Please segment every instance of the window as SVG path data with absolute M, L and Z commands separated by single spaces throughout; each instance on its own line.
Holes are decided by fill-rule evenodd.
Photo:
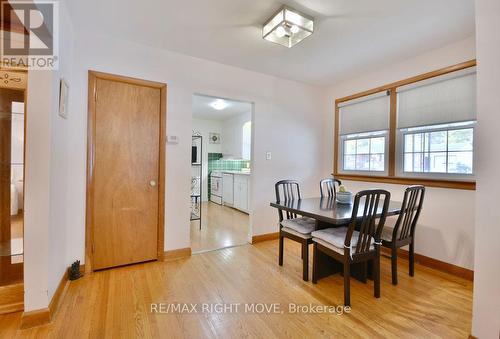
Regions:
M 380 175 L 386 173 L 387 134 L 389 127 L 389 97 L 388 92 L 385 91 L 343 103 L 340 107 L 340 136 L 339 150 L 341 157 L 338 170 L 345 173 L 351 173 L 355 172 L 364 173 L 370 172 L 375 175 Z
M 407 184 L 423 184 L 429 186 L 468 189 L 475 189 L 474 175 L 475 165 L 474 133 L 476 121 L 476 78 L 475 59 L 467 62 L 417 76 L 336 100 L 335 119 L 335 139 L 337 147 L 334 157 L 334 174 L 340 179 Z
M 245 160 L 250 160 L 251 158 L 251 121 L 247 121 L 249 122 L 244 123 L 242 129 L 242 158 Z
M 473 143 L 474 125 L 476 114 L 476 76 L 474 67 L 462 70 L 396 88 L 398 102 L 397 113 L 397 122 L 399 134 L 399 140 L 402 145 L 398 154 L 400 175 L 433 178 L 459 179 L 461 177 L 470 177 L 474 174 L 473 157 Z
M 453 124 L 443 126 L 427 127 L 415 129 L 409 129 L 403 132 L 403 148 L 404 152 L 403 165 L 403 171 L 407 173 L 432 173 L 462 175 L 473 175 L 473 138 L 474 130 L 473 126 L 474 122 L 469 122 L 464 124 L 460 127 Z
M 386 131 L 376 132 L 363 135 L 349 135 L 343 138 L 343 171 L 364 171 L 385 172 L 385 159 Z

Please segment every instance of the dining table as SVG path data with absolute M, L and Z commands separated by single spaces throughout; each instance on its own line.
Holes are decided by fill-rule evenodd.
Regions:
M 277 202 L 271 202 L 270 206 L 282 211 L 287 212 L 301 216 L 308 217 L 316 220 L 316 230 L 328 228 L 348 226 L 352 218 L 354 204 L 339 203 L 334 197 L 315 197 L 313 198 L 294 199 Z M 318 279 L 326 277 L 338 272 L 342 273 L 342 264 L 318 250 L 318 258 L 313 258 L 317 261 Z M 351 276 L 359 281 L 366 282 L 371 275 L 371 269 L 369 265 L 365 265 L 361 264 L 353 264 L 351 268 Z M 401 213 L 402 202 L 390 200 L 388 209 L 387 216 L 395 216 Z M 362 216 L 364 208 L 364 201 L 360 201 L 358 211 L 359 216 Z M 382 212 L 383 203 L 380 203 L 376 215 L 380 216 Z

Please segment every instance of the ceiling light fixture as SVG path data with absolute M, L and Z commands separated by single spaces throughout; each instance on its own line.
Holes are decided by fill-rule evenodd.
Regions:
M 210 105 L 213 109 L 218 110 L 223 110 L 229 106 L 229 104 L 224 100 L 221 99 L 217 99 L 210 104 Z
M 264 39 L 290 48 L 312 34 L 314 30 L 314 23 L 313 18 L 303 14 L 294 9 L 284 6 L 283 8 L 264 24 L 262 33 Z

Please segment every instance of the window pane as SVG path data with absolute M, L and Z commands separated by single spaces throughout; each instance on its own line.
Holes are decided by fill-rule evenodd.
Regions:
M 404 154 L 404 171 L 407 172 L 413 172 L 413 154 L 411 153 L 409 154 Z
M 378 132 L 364 133 L 358 134 L 354 134 L 347 136 L 340 141 L 343 143 L 342 165 L 342 169 L 346 171 L 363 171 L 382 172 L 386 170 L 385 162 L 386 156 L 385 158 L 387 136 L 386 131 L 382 131 Z
M 385 164 L 384 159 L 384 154 L 373 154 L 375 155 L 371 155 L 370 164 L 370 170 L 375 171 L 384 171 Z
M 422 136 L 424 135 L 421 133 L 417 134 L 414 134 L 414 151 L 417 152 L 422 152 L 423 150 L 422 144 L 423 140 Z
M 413 135 L 411 134 L 407 134 L 405 135 L 404 146 L 404 152 L 413 152 Z
M 381 154 L 385 153 L 385 139 L 384 137 L 381 137 L 377 138 L 372 138 L 371 141 L 371 149 L 370 153 L 372 154 L 376 154 L 377 153 Z
M 370 139 L 358 139 L 357 142 L 357 154 L 369 154 Z
M 473 152 L 448 152 L 448 172 L 450 173 L 473 174 Z
M 344 154 L 356 154 L 356 140 L 346 140 L 344 143 Z
M 447 168 L 446 165 L 447 160 L 446 153 L 447 152 L 432 152 L 428 154 L 429 160 L 429 167 L 428 171 L 430 172 L 437 173 L 446 173 Z
M 414 172 L 422 172 L 423 170 L 423 154 L 421 153 L 417 153 L 413 154 L 413 168 Z
M 353 155 L 347 155 L 345 156 L 344 157 L 344 170 L 355 170 L 356 168 L 356 157 Z
M 447 132 L 445 131 L 440 131 L 436 132 L 433 132 L 429 133 L 430 149 L 431 153 L 433 151 L 446 151 L 447 149 Z
M 357 155 L 356 158 L 356 169 L 359 170 L 364 170 L 366 171 L 370 169 L 370 156 L 368 155 Z
M 464 129 L 460 130 L 448 131 L 448 151 L 473 151 L 473 129 Z

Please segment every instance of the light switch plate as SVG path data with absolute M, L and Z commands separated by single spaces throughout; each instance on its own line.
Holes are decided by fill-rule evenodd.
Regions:
M 170 144 L 178 144 L 179 142 L 179 137 L 174 135 L 167 135 L 167 143 Z
M 270 152 L 266 152 L 266 160 L 271 160 L 272 158 L 272 153 Z

